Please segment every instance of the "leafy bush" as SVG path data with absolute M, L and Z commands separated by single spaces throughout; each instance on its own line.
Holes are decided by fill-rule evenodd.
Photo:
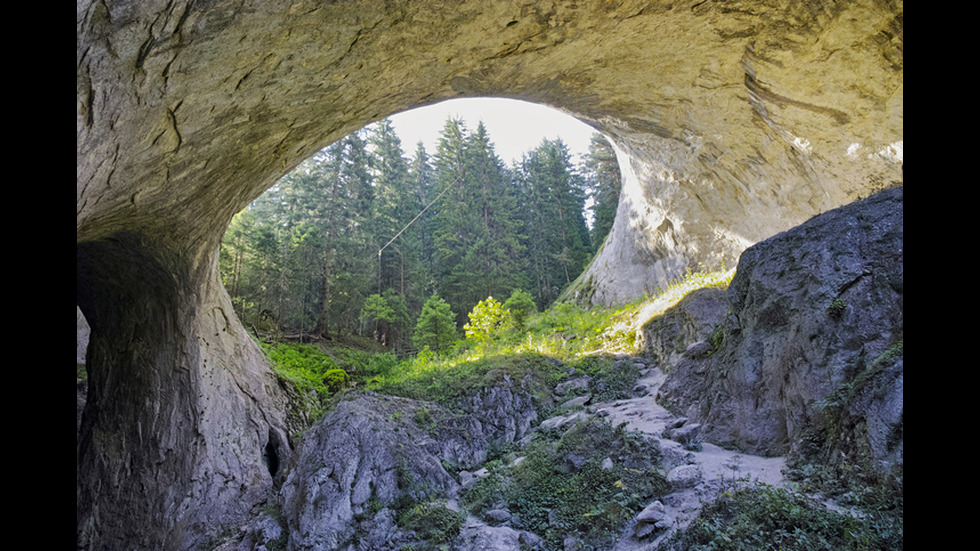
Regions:
M 350 378 L 347 372 L 342 369 L 330 369 L 325 372 L 323 376 L 322 383 L 327 392 L 334 393 L 340 390 L 346 386 Z
M 537 311 L 537 307 L 531 294 L 521 289 L 515 289 L 509 298 L 504 302 L 503 307 L 509 313 L 509 317 L 514 329 L 522 332 L 525 328 L 529 317 Z
M 464 325 L 465 334 L 467 339 L 472 339 L 482 344 L 495 338 L 503 325 L 508 314 L 500 302 L 489 296 L 488 298 L 478 303 L 468 315 L 470 321 Z

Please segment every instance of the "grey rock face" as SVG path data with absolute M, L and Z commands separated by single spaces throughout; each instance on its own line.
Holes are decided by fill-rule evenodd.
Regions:
M 289 526 L 292 549 L 338 549 L 350 539 L 359 526 L 354 517 L 365 515 L 372 519 L 379 510 L 392 506 L 403 493 L 419 500 L 455 493 L 459 483 L 442 467 L 439 456 L 439 443 L 412 420 L 423 405 L 411 400 L 364 393 L 342 402 L 316 426 L 297 452 L 297 460 L 281 490 L 283 514 Z
M 529 396 L 513 389 L 509 381 L 502 386 L 488 388 L 463 401 L 471 410 L 462 415 L 450 412 L 435 404 L 371 393 L 358 393 L 347 398 L 319 422 L 297 451 L 296 461 L 281 490 L 282 510 L 289 526 L 291 550 L 338 549 L 351 542 L 355 534 L 362 534 L 373 528 L 377 532 L 378 512 L 393 508 L 402 503 L 454 497 L 463 485 L 471 485 L 477 478 L 464 470 L 458 480 L 445 470 L 444 464 L 450 463 L 465 467 L 483 463 L 490 445 L 510 443 L 524 436 L 536 414 Z M 382 532 L 397 533 L 397 527 L 392 526 Z
M 660 316 L 645 324 L 640 330 L 641 344 L 646 355 L 662 366 L 671 366 L 683 356 L 703 357 L 712 349 L 711 341 L 717 327 L 724 321 L 730 306 L 726 291 L 716 288 L 706 288 L 694 291 L 685 297 L 675 306 Z
M 822 401 L 843 384 L 854 381 L 880 356 L 903 338 L 903 188 L 884 191 L 866 200 L 817 216 L 807 223 L 751 247 L 743 254 L 728 293 L 732 311 L 721 327 L 723 334 L 717 350 L 705 358 L 680 357 L 672 366 L 658 398 L 661 403 L 694 416 L 703 426 L 703 439 L 758 454 L 778 455 L 788 451 L 790 441 L 820 414 Z M 902 417 L 901 362 L 878 383 L 879 393 L 868 392 L 864 408 L 874 434 L 893 434 Z M 871 436 L 878 458 L 893 454 L 899 440 Z

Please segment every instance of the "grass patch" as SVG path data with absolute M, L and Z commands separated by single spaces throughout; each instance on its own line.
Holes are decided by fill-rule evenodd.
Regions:
M 672 547 L 689 551 L 716 550 L 722 551 L 793 550 L 850 550 L 903 549 L 903 527 L 901 514 L 875 512 L 853 515 L 837 512 L 812 499 L 796 493 L 762 484 L 739 486 L 733 485 L 721 494 L 719 498 L 703 508 L 701 514 L 684 533 L 674 537 Z
M 448 358 L 437 360 L 423 357 L 402 361 L 384 377 L 375 377 L 368 385 L 369 390 L 422 400 L 429 400 L 449 406 L 459 399 L 485 388 L 499 385 L 508 379 L 519 383 L 529 377 L 542 393 L 553 387 L 564 376 L 559 364 L 540 354 L 521 353 L 497 356 L 479 357 L 471 360 L 464 358 Z
M 498 460 L 487 466 L 490 474 L 466 492 L 462 500 L 475 515 L 497 508 L 506 508 L 512 513 L 511 524 L 516 528 L 530 531 L 543 536 L 549 549 L 561 549 L 565 538 L 573 535 L 589 548 L 610 548 L 626 523 L 650 501 L 668 492 L 669 486 L 659 468 L 661 458 L 658 446 L 641 436 L 603 421 L 591 420 L 579 424 L 560 436 L 537 436 L 525 450 L 523 460 L 507 467 Z

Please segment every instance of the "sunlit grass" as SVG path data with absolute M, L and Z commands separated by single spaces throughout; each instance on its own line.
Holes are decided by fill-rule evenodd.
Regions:
M 504 328 L 491 338 L 478 341 L 468 339 L 460 340 L 452 350 L 439 354 L 424 349 L 415 357 L 404 360 L 387 373 L 373 378 L 367 387 L 384 392 L 405 393 L 405 388 L 426 389 L 430 392 L 439 392 L 442 384 L 456 385 L 476 382 L 475 371 L 490 369 L 492 364 L 507 365 L 540 366 L 540 361 L 514 362 L 512 358 L 548 358 L 566 363 L 588 356 L 607 354 L 637 355 L 641 352 L 638 336 L 639 330 L 648 320 L 663 313 L 690 292 L 705 287 L 727 287 L 734 274 L 734 269 L 712 272 L 692 272 L 657 294 L 640 298 L 623 306 L 586 308 L 570 302 L 556 304 L 548 310 L 531 315 L 522 329 Z
M 530 315 L 519 328 L 512 323 L 503 323 L 489 335 L 459 340 L 451 349 L 437 353 L 426 348 L 414 355 L 400 360 L 391 352 L 381 353 L 364 350 L 356 346 L 333 346 L 329 351 L 314 345 L 285 344 L 263 347 L 277 373 L 304 391 L 314 391 L 324 400 L 336 393 L 333 381 L 342 373 L 350 379 L 347 386 L 424 399 L 449 398 L 498 383 L 505 377 L 518 381 L 532 373 L 537 381 L 555 383 L 571 367 L 593 357 L 617 355 L 639 355 L 641 351 L 638 336 L 643 325 L 652 318 L 662 314 L 689 293 L 700 288 L 728 286 L 735 270 L 691 273 L 660 292 L 617 307 L 584 307 L 571 302 L 558 303 L 546 311 Z

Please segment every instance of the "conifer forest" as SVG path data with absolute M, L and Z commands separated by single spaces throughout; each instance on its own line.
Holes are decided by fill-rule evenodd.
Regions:
M 394 350 L 406 352 L 418 348 L 412 332 L 436 310 L 452 320 L 445 331 L 461 331 L 469 313 L 477 304 L 491 296 L 502 302 L 509 297 L 531 298 L 537 310 L 549 307 L 584 270 L 610 230 L 618 203 L 620 175 L 614 151 L 604 136 L 594 133 L 586 158 L 576 164 L 562 139 L 546 139 L 509 166 L 500 159 L 482 122 L 470 130 L 461 119 L 448 118 L 443 125 L 436 151 L 428 152 L 420 141 L 410 153 L 406 152 L 388 119 L 342 138 L 305 161 L 234 217 L 222 241 L 221 276 L 241 320 L 254 332 L 329 339 L 346 335 L 367 336 Z

